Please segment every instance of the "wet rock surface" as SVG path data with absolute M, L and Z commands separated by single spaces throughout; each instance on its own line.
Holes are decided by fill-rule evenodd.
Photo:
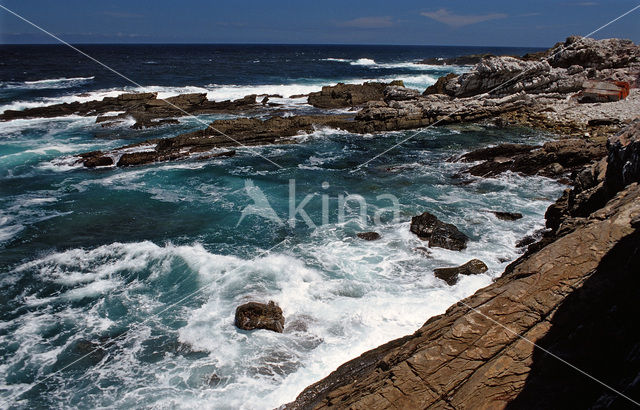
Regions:
M 478 259 L 473 259 L 468 262 L 460 266 L 445 268 L 436 268 L 434 271 L 434 275 L 438 278 L 444 280 L 449 286 L 455 285 L 459 279 L 459 275 L 477 275 L 486 272 L 488 268 L 485 263 Z
M 551 177 L 558 177 L 564 174 L 580 169 L 585 165 L 602 158 L 607 153 L 605 142 L 595 142 L 582 139 L 565 139 L 548 142 L 541 146 L 534 146 L 511 144 L 505 144 L 495 147 L 482 149 L 463 155 L 459 161 L 466 162 L 485 161 L 469 168 L 467 172 L 474 176 L 491 177 L 498 175 L 506 171 L 510 171 L 528 175 L 539 175 Z
M 357 237 L 364 240 L 370 241 L 377 240 L 381 238 L 380 234 L 376 232 L 359 232 L 361 233 L 357 233 Z
M 246 111 L 252 109 L 256 104 L 256 95 L 249 95 L 237 100 L 217 102 L 208 100 L 205 93 L 184 94 L 162 99 L 157 99 L 157 93 L 127 93 L 114 97 L 106 97 L 100 101 L 76 102 L 59 104 L 43 107 L 31 108 L 19 111 L 7 110 L 0 114 L 0 121 L 31 118 L 48 118 L 68 115 L 97 116 L 96 122 L 106 127 L 130 117 L 136 121 L 131 127 L 137 129 L 176 123 L 176 119 L 167 119 L 167 117 L 181 117 L 187 115 L 192 115 Z M 115 115 L 102 115 L 111 112 L 122 112 Z
M 283 333 L 285 320 L 281 308 L 272 301 L 266 303 L 250 302 L 237 307 L 235 314 L 235 323 L 236 327 L 245 330 L 265 329 L 280 333 Z
M 498 219 L 508 221 L 514 221 L 523 218 L 523 214 L 519 213 L 500 211 L 491 211 Z
M 468 238 L 464 233 L 460 232 L 456 226 L 452 224 L 442 222 L 434 215 L 428 212 L 424 212 L 423 214 L 413 217 L 411 221 L 410 231 L 418 236 L 419 238 L 428 242 L 429 247 L 437 247 L 459 251 L 465 249 L 467 244 Z
M 349 127 L 351 123 L 346 116 L 327 115 L 329 116 L 320 116 L 272 117 L 264 121 L 256 118 L 241 118 L 226 120 L 216 120 L 206 129 L 183 134 L 170 138 L 148 140 L 118 148 L 110 151 L 95 151 L 78 155 L 78 161 L 87 167 L 110 165 L 114 163 L 118 166 L 128 166 L 149 164 L 155 162 L 168 161 L 191 158 L 198 159 L 206 159 L 220 157 L 227 157 L 235 155 L 236 151 L 227 148 L 245 147 L 277 143 L 287 143 L 294 142 L 289 138 L 302 133 L 313 132 L 316 126 Z M 117 162 L 112 158 L 120 158 Z

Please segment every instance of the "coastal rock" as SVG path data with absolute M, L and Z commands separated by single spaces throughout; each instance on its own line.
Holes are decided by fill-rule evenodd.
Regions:
M 446 87 L 449 83 L 453 84 L 452 80 L 458 77 L 458 75 L 454 73 L 450 73 L 445 76 L 441 77 L 437 79 L 436 83 L 430 86 L 424 91 L 423 95 L 442 94 L 451 94 L 454 92 L 451 90 L 447 90 Z
M 514 221 L 523 218 L 523 215 L 520 213 L 511 212 L 499 211 L 491 211 L 497 218 L 506 221 Z
M 205 93 L 184 94 L 162 99 L 157 99 L 157 93 L 126 93 L 113 97 L 106 97 L 99 101 L 95 100 L 81 103 L 77 102 L 57 104 L 43 107 L 29 108 L 21 111 L 7 110 L 0 115 L 0 121 L 33 118 L 47 118 L 70 115 L 97 116 L 96 123 L 104 123 L 110 121 L 117 121 L 131 117 L 135 120 L 134 128 L 143 128 L 174 123 L 178 121 L 166 117 L 181 117 L 187 115 L 245 111 L 256 107 L 256 95 L 249 95 L 237 100 L 217 102 L 207 100 Z M 115 116 L 102 116 L 107 112 L 123 112 Z
M 640 121 L 638 121 L 628 127 L 626 131 L 620 135 L 611 137 L 607 142 L 608 152 L 608 164 L 606 170 L 606 189 L 611 193 L 617 192 L 623 187 L 633 182 L 640 182 Z
M 631 40 L 617 39 L 609 39 L 599 40 L 577 36 L 572 36 L 567 38 L 564 43 L 560 43 L 550 50 L 550 54 L 549 63 L 554 67 L 568 68 L 572 66 L 578 66 L 586 68 L 593 68 L 599 70 L 624 67 L 629 66 L 640 62 L 640 50 Z
M 434 271 L 434 275 L 440 279 L 444 280 L 448 285 L 452 286 L 456 284 L 460 275 L 477 275 L 486 272 L 488 268 L 485 263 L 478 259 L 473 259 L 458 267 L 442 268 L 436 268 Z
M 489 58 L 495 57 L 495 55 L 490 53 L 483 53 L 481 54 L 473 54 L 455 57 L 447 58 L 430 58 L 422 60 L 417 64 L 434 65 L 474 65 L 479 63 L 483 60 Z
M 357 233 L 357 237 L 362 239 L 365 240 L 370 241 L 377 240 L 381 238 L 380 234 L 376 232 L 359 232 L 361 233 Z
M 345 108 L 357 106 L 365 103 L 369 101 L 380 101 L 384 99 L 384 91 L 387 86 L 397 86 L 404 87 L 403 81 L 393 81 L 389 83 L 367 82 L 360 84 L 349 84 L 339 83 L 334 86 L 324 86 L 320 92 L 309 93 L 308 102 L 313 106 L 319 108 Z
M 607 154 L 605 143 L 588 141 L 581 139 L 565 139 L 548 142 L 540 147 L 521 145 L 507 144 L 475 151 L 461 157 L 460 161 L 466 162 L 484 160 L 485 162 L 471 167 L 467 170 L 471 175 L 489 177 L 498 175 L 506 171 L 510 171 L 530 175 L 539 175 L 555 177 L 562 173 L 575 171 L 592 162 L 599 160 Z
M 416 99 L 420 94 L 419 90 L 408 88 L 401 86 L 389 86 L 384 89 L 384 101 L 404 101 Z
M 87 167 L 94 167 L 98 164 L 105 164 L 110 160 L 106 158 L 120 157 L 117 166 L 128 166 L 141 165 L 156 162 L 176 160 L 189 158 L 204 159 L 234 155 L 235 151 L 218 151 L 222 148 L 271 144 L 277 142 L 286 143 L 288 137 L 292 137 L 302 132 L 313 132 L 316 126 L 349 127 L 351 123 L 345 116 L 309 116 L 273 117 L 266 120 L 261 120 L 257 118 L 240 118 L 225 120 L 216 120 L 206 129 L 183 134 L 170 138 L 148 140 L 121 147 L 108 152 L 95 151 L 78 155 L 78 161 Z
M 280 333 L 283 333 L 285 320 L 280 307 L 276 305 L 272 300 L 266 304 L 255 302 L 250 302 L 237 307 L 235 314 L 235 326 L 244 330 L 265 329 Z
M 434 215 L 428 212 L 424 212 L 423 214 L 413 217 L 411 222 L 410 231 L 418 236 L 422 240 L 428 241 L 429 247 L 438 247 L 451 250 L 459 251 L 465 249 L 467 244 L 468 238 L 465 234 L 459 231 L 457 227 L 451 224 L 442 222 Z

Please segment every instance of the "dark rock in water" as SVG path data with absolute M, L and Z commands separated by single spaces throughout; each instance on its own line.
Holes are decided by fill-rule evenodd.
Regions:
M 384 98 L 384 91 L 387 86 L 397 86 L 404 87 L 403 81 L 393 81 L 389 83 L 367 82 L 363 84 L 349 84 L 339 83 L 334 86 L 324 86 L 320 92 L 310 93 L 308 99 L 309 104 L 318 108 L 345 108 L 357 106 L 365 103 L 369 101 L 382 101 Z
M 90 157 L 86 158 L 83 162 L 84 166 L 88 168 L 93 168 L 101 166 L 108 166 L 113 165 L 113 160 L 111 157 L 107 156 L 101 156 L 96 155 L 98 156 Z
M 434 65 L 474 65 L 480 62 L 484 59 L 494 57 L 496 56 L 487 52 L 482 54 L 474 54 L 462 56 L 447 58 L 430 58 L 422 60 L 417 64 Z
M 416 234 L 421 239 L 429 242 L 429 247 L 439 247 L 457 251 L 465 249 L 468 238 L 465 234 L 461 232 L 454 225 L 442 222 L 435 215 L 426 212 L 412 218 L 410 229 L 412 233 Z
M 522 218 L 524 216 L 520 213 L 509 212 L 499 211 L 491 211 L 497 218 L 502 220 L 509 221 L 514 221 Z
M 486 161 L 467 169 L 470 174 L 476 176 L 489 177 L 496 176 L 506 171 L 510 171 L 528 175 L 540 175 L 550 177 L 556 177 L 560 174 L 578 170 L 587 164 L 600 159 L 606 155 L 606 148 L 604 143 L 587 141 L 580 139 L 564 139 L 545 143 L 543 146 L 531 146 L 512 144 L 506 144 L 474 151 L 461 157 L 459 161 Z
M 131 166 L 144 164 L 149 163 L 154 161 L 156 157 L 154 150 L 149 152 L 126 153 L 122 155 L 117 164 L 117 166 Z
M 99 343 L 83 339 L 76 341 L 74 347 L 74 351 L 83 356 L 85 356 L 93 362 L 97 363 L 103 360 L 106 355 L 106 348 Z
M 359 232 L 361 233 L 357 233 L 357 237 L 358 237 L 362 239 L 370 241 L 377 240 L 381 238 L 380 234 L 376 232 Z
M 282 309 L 272 301 L 266 304 L 255 302 L 250 302 L 242 305 L 237 308 L 235 314 L 235 325 L 239 328 L 244 330 L 265 329 L 277 332 L 282 334 L 284 327 L 285 319 L 282 313 Z
M 511 158 L 517 155 L 528 153 L 535 149 L 540 148 L 537 146 L 522 144 L 501 144 L 494 147 L 482 148 L 463 155 L 460 159 L 460 161 L 465 162 L 486 161 L 491 160 L 498 161 L 499 158 Z
M 288 137 L 292 137 L 302 132 L 312 132 L 315 126 L 326 126 L 340 128 L 347 128 L 355 124 L 344 115 L 328 115 L 324 116 L 307 116 L 273 117 L 263 121 L 256 118 L 241 118 L 213 121 L 208 128 L 179 135 L 175 137 L 142 141 L 115 149 L 109 152 L 94 151 L 77 155 L 85 166 L 110 161 L 101 157 L 120 157 L 117 166 L 124 166 L 141 165 L 156 162 L 185 159 L 193 156 L 197 159 L 203 159 L 224 156 L 232 156 L 236 151 L 228 151 L 224 153 L 201 154 L 211 150 L 239 146 L 248 146 L 292 142 Z
M 212 113 L 245 111 L 256 107 L 256 95 L 249 95 L 237 100 L 217 102 L 207 100 L 205 93 L 184 94 L 162 99 L 157 99 L 157 93 L 126 93 L 115 97 L 106 97 L 101 100 L 55 104 L 50 106 L 30 108 L 21 111 L 7 110 L 0 115 L 0 121 L 29 118 L 48 118 L 73 114 L 85 116 L 97 116 L 96 122 L 108 124 L 108 121 L 121 120 L 128 117 L 133 117 L 136 121 L 133 127 L 138 128 L 150 127 L 175 123 L 175 119 L 165 120 L 169 117 L 176 117 Z M 113 116 L 104 116 L 103 114 L 115 111 L 124 111 L 124 113 Z
M 516 247 L 518 248 L 522 248 L 530 245 L 534 243 L 538 240 L 534 235 L 527 235 L 516 243 Z
M 431 256 L 431 252 L 428 248 L 424 247 L 417 247 L 413 249 L 414 252 L 422 254 L 424 256 L 429 257 Z
M 207 379 L 206 383 L 208 386 L 213 387 L 217 386 L 221 381 L 221 378 L 215 373 L 214 373 Z
M 435 276 L 443 280 L 450 285 L 457 283 L 459 275 L 477 275 L 486 272 L 488 268 L 485 263 L 477 259 L 473 259 L 468 262 L 458 267 L 444 268 L 438 268 L 434 270 Z

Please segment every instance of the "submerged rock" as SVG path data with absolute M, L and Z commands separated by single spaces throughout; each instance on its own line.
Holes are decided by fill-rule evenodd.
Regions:
M 242 305 L 237 308 L 235 314 L 235 325 L 239 328 L 244 330 L 265 329 L 280 333 L 283 333 L 285 320 L 281 308 L 272 301 L 270 301 L 266 304 L 255 302 L 250 302 Z
M 359 232 L 361 233 L 357 233 L 357 237 L 369 241 L 377 240 L 381 238 L 380 234 L 376 232 Z
M 412 233 L 416 234 L 419 238 L 428 242 L 429 247 L 439 247 L 447 249 L 459 251 L 465 249 L 468 238 L 465 234 L 459 231 L 457 227 L 452 224 L 442 222 L 434 215 L 428 212 L 412 218 L 410 229 Z
M 453 285 L 458 282 L 459 275 L 477 275 L 486 272 L 488 268 L 485 263 L 478 259 L 473 259 L 468 262 L 458 267 L 442 268 L 438 268 L 434 270 L 434 275 L 443 280 L 449 285 Z

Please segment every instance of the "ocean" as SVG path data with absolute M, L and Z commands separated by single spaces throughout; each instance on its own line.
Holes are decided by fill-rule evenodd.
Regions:
M 467 165 L 447 160 L 475 148 L 506 142 L 541 144 L 551 136 L 529 129 L 473 125 L 431 127 L 362 167 L 358 166 L 413 135 L 415 131 L 357 135 L 326 127 L 295 137 L 299 143 L 237 149 L 233 158 L 161 163 L 129 168 L 82 169 L 70 158 L 76 154 L 204 128 L 200 122 L 236 116 L 224 114 L 180 119 L 180 124 L 142 130 L 130 130 L 131 123 L 104 129 L 91 117 L 72 116 L 0 122 L 0 408 L 74 407 L 225 408 L 271 409 L 292 400 L 303 388 L 325 376 L 347 360 L 390 340 L 414 332 L 430 317 L 492 282 L 520 253 L 515 242 L 543 227 L 543 213 L 565 187 L 543 177 L 526 177 L 508 173 L 497 178 L 473 179 L 458 175 Z M 0 111 L 76 101 L 87 101 L 134 91 L 156 91 L 160 97 L 198 91 L 217 101 L 270 93 L 287 115 L 318 112 L 295 95 L 318 91 L 323 85 L 399 80 L 422 91 L 448 72 L 464 73 L 469 67 L 420 65 L 419 59 L 480 53 L 517 54 L 538 50 L 466 47 L 242 45 L 82 45 L 78 48 L 145 87 L 136 87 L 65 46 L 0 46 Z M 455 225 L 471 239 L 462 253 L 433 247 L 429 256 L 417 249 L 425 244 L 409 231 L 410 218 L 426 210 Z M 234 311 L 241 303 L 277 301 L 286 319 L 284 333 L 239 330 L 234 325 Z M 462 264 L 472 258 L 482 259 L 490 268 L 485 274 L 463 277 L 453 287 L 434 277 L 433 268 Z M 342 217 L 338 199 L 350 195 L 367 203 L 363 219 L 358 201 L 346 203 L 346 217 Z M 489 210 L 521 212 L 522 220 L 500 221 Z M 378 231 L 382 239 L 369 242 L 355 237 L 359 231 Z M 290 223 L 292 188 L 294 207 L 308 199 L 302 212 Z M 391 196 L 397 199 L 395 219 L 385 213 Z

